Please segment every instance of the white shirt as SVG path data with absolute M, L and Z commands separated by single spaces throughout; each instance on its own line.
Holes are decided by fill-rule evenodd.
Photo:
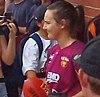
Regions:
M 46 40 L 44 39 L 40 36 L 41 39 L 43 44 L 43 49 L 40 60 L 39 59 L 39 49 L 37 44 L 36 41 L 31 38 L 28 39 L 24 46 L 22 60 L 23 58 L 23 64 L 22 69 L 24 76 L 25 74 L 28 70 L 32 70 L 38 72 L 39 72 L 40 68 L 43 68 L 45 65 L 45 63 L 47 59 L 47 49 L 56 43 L 49 41 L 51 40 Z

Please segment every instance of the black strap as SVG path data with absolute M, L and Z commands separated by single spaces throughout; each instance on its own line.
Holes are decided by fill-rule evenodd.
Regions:
M 41 39 L 37 33 L 35 33 L 30 37 L 35 40 L 39 48 L 39 58 L 40 60 L 41 56 L 43 49 L 43 44 Z
M 6 82 L 5 81 L 5 79 L 4 78 L 0 78 L 0 83 Z
M 35 40 L 39 48 L 39 58 L 40 60 L 41 56 L 43 49 L 43 45 L 42 41 L 40 37 L 37 33 L 35 33 L 30 37 Z M 45 72 L 41 72 L 43 73 L 37 73 L 37 77 L 41 78 L 45 78 Z
M 45 78 L 46 76 L 46 72 L 42 72 L 44 73 L 36 73 L 37 77 L 41 78 Z

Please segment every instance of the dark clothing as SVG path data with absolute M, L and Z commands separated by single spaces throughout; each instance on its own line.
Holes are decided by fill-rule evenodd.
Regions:
M 25 0 L 20 3 L 19 4 L 15 4 L 15 2 L 12 2 L 9 6 L 7 10 L 7 12 L 13 13 L 12 14 L 13 18 L 14 18 L 18 25 L 18 26 L 22 27 L 26 27 L 26 24 L 28 20 L 27 21 L 27 16 L 29 12 L 29 11 L 33 4 L 30 2 L 27 1 L 29 0 Z
M 29 21 L 27 23 L 27 31 L 31 34 L 33 32 L 35 32 L 39 30 L 39 28 L 36 23 L 34 19 L 34 13 L 35 11 L 39 6 L 35 4 L 31 7 L 29 14 L 28 15 L 28 19 Z
M 34 32 L 38 30 L 38 27 L 34 19 L 34 12 L 38 7 L 38 5 L 34 4 L 31 8 L 29 12 L 28 17 L 27 25 L 26 28 L 27 26 L 27 31 L 30 33 Z
M 2 62 L 2 67 L 5 81 L 7 91 L 8 97 L 18 97 L 18 91 L 16 83 L 15 84 L 16 80 L 15 82 L 16 79 L 14 78 L 13 65 L 11 66 L 9 66 Z
M 15 20 L 17 25 L 19 26 L 17 27 L 26 27 L 27 26 L 28 16 L 30 10 L 33 5 L 33 3 L 28 1 L 29 0 L 25 0 L 20 3 L 16 4 L 14 3 L 16 2 L 12 2 L 8 7 L 7 11 L 8 13 L 12 13 L 12 16 L 14 20 Z M 20 36 L 20 32 L 17 33 L 18 37 L 16 40 L 17 42 L 16 46 L 18 46 L 20 42 L 20 40 L 24 37 L 22 37 L 24 35 L 21 35 L 21 37 Z
M 28 2 L 30 2 L 37 5 L 37 6 L 41 5 L 41 0 L 28 0 Z

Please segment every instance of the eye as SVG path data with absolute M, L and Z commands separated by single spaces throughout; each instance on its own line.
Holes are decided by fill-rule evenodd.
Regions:
M 50 24 L 51 23 L 47 21 L 43 22 L 46 24 Z

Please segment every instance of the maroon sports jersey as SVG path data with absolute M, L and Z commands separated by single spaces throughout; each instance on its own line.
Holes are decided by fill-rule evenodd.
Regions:
M 81 87 L 79 82 L 78 77 L 75 71 L 75 70 L 79 69 L 79 66 L 74 64 L 72 58 L 73 60 L 73 58 L 76 54 L 80 54 L 82 51 L 84 47 L 84 44 L 81 42 L 77 40 L 77 41 L 74 42 L 70 45 L 69 46 L 62 49 L 58 46 L 60 45 L 56 45 L 49 50 L 47 63 L 46 65 L 47 81 L 47 82 L 50 87 L 53 93 L 54 92 L 58 92 L 65 93 L 69 96 L 67 97 L 72 97 L 72 95 L 74 95 L 80 91 Z

